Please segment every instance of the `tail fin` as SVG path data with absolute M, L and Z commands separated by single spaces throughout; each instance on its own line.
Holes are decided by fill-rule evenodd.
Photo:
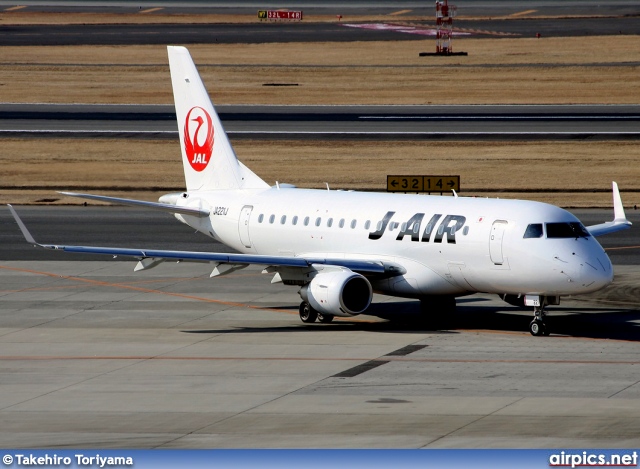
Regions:
M 187 190 L 192 191 L 202 190 L 265 188 L 269 185 L 239 162 L 204 86 L 187 48 L 176 46 L 167 46 L 183 163 Z

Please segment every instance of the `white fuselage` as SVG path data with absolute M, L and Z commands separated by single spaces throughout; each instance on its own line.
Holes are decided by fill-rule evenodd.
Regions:
M 571 213 L 552 205 L 532 201 L 354 192 L 287 188 L 271 188 L 263 190 L 246 190 L 194 192 L 179 200 L 178 205 L 211 209 L 211 214 L 207 219 L 176 215 L 182 221 L 240 252 L 266 255 L 364 259 L 397 263 L 407 269 L 405 274 L 372 282 L 374 290 L 390 295 L 417 298 L 429 295 L 461 295 L 477 292 L 558 296 L 596 291 L 613 281 L 613 271 L 609 258 L 593 236 L 564 235 L 548 237 L 547 224 L 580 223 Z M 538 237 L 524 237 L 529 225 L 545 227 Z

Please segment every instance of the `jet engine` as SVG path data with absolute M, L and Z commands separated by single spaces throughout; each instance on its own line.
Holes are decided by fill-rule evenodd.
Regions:
M 300 295 L 313 309 L 323 314 L 335 316 L 348 317 L 360 314 L 366 310 L 372 301 L 372 286 L 364 276 L 349 270 L 337 270 L 316 275 L 311 282 L 301 288 Z

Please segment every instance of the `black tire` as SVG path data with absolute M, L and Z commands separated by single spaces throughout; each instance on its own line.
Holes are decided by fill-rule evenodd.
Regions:
M 535 319 L 530 323 L 529 328 L 531 335 L 536 336 L 540 336 L 549 335 L 546 331 L 546 327 L 545 323 L 539 320 Z
M 318 313 L 306 302 L 301 302 L 299 309 L 299 314 L 300 318 L 303 323 L 314 323 L 318 317 Z
M 329 314 L 325 314 L 318 312 L 317 318 L 318 316 L 318 321 L 322 323 L 331 323 L 334 319 L 334 315 Z

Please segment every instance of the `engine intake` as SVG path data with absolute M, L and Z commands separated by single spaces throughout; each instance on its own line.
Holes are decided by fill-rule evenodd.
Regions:
M 372 301 L 372 288 L 368 280 L 363 276 L 348 270 L 341 270 L 317 274 L 308 285 L 304 285 L 300 291 L 301 297 L 314 309 L 322 313 L 337 316 L 348 317 L 360 314 L 366 310 Z

